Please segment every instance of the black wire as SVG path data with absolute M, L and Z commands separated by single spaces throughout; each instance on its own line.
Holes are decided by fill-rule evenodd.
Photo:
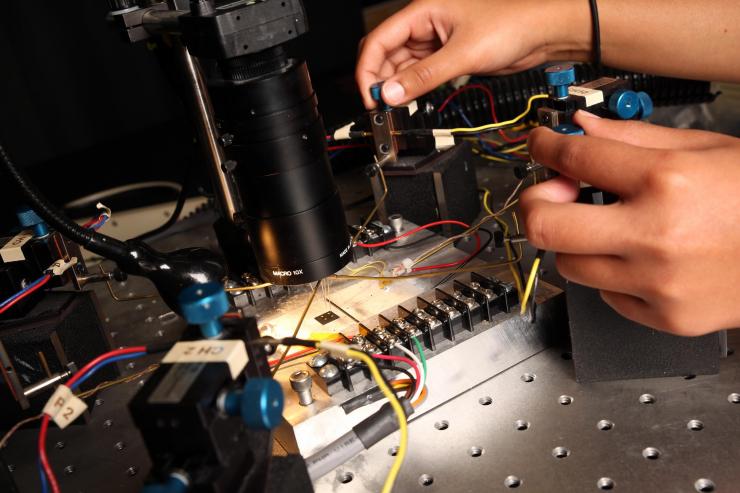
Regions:
M 144 240 L 161 233 L 167 230 L 175 224 L 179 218 L 181 214 L 188 196 L 190 185 L 191 165 L 192 161 L 190 161 L 186 168 L 185 173 L 181 182 L 181 189 L 173 212 L 168 220 L 158 227 L 133 238 L 137 240 Z
M 404 374 L 411 380 L 412 384 L 407 391 L 406 399 L 408 399 L 412 396 L 417 384 L 417 381 L 414 377 L 409 370 L 391 364 L 379 363 L 376 359 L 376 365 L 379 369 L 384 370 L 396 371 Z
M 464 262 L 454 270 L 458 270 L 463 268 L 470 262 L 480 255 L 491 243 L 493 240 L 494 236 L 492 232 L 488 230 L 480 227 L 477 231 L 485 233 L 488 235 L 487 239 L 478 251 L 477 251 Z M 454 277 L 458 273 L 453 272 L 440 281 L 434 286 L 435 288 L 447 282 Z
M 28 178 L 22 170 L 14 164 L 1 143 L 0 146 L 0 161 L 12 181 L 18 186 L 37 214 L 51 226 L 69 239 L 85 247 L 92 252 L 120 263 L 128 261 L 129 249 L 123 242 L 82 227 L 70 219 L 48 200 Z
M 597 0 L 589 0 L 592 22 L 593 50 L 593 62 L 597 70 L 600 70 L 602 61 L 601 53 L 600 26 Z

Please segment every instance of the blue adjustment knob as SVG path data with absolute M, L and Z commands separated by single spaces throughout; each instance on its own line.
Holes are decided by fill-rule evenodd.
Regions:
M 641 91 L 637 93 L 640 108 L 639 113 L 639 118 L 643 119 L 647 118 L 652 115 L 653 111 L 653 103 L 651 97 L 646 93 Z
M 33 228 L 35 236 L 39 238 L 46 236 L 49 232 L 45 222 L 38 215 L 34 210 L 27 206 L 22 206 L 17 209 L 16 214 L 20 225 L 24 228 Z
M 545 73 L 546 83 L 553 88 L 554 97 L 558 99 L 563 99 L 568 97 L 568 87 L 575 82 L 575 71 L 573 65 L 569 64 L 563 65 L 556 65 L 546 68 Z
M 382 90 L 383 82 L 379 82 L 374 84 L 370 86 L 371 98 L 378 104 L 378 108 L 381 110 L 386 111 L 390 109 L 390 106 L 383 101 L 382 94 Z
M 628 120 L 634 118 L 640 110 L 640 104 L 638 94 L 631 90 L 620 89 L 614 92 L 611 96 L 608 104 L 609 110 L 619 118 L 624 120 Z
M 189 324 L 200 325 L 203 336 L 207 338 L 216 338 L 222 333 L 222 326 L 219 318 L 228 311 L 230 307 L 228 298 L 221 284 L 214 282 L 191 285 L 182 290 L 178 299 L 184 317 Z
M 190 488 L 190 481 L 186 473 L 179 471 L 171 473 L 167 481 L 162 483 L 149 484 L 144 486 L 141 491 L 141 493 L 186 493 Z
M 247 426 L 252 429 L 263 429 L 268 430 L 273 429 L 281 423 L 284 403 L 284 398 L 281 386 L 278 382 L 271 378 L 252 378 L 247 381 L 241 396 L 241 416 Z
M 585 133 L 582 128 L 572 124 L 562 124 L 553 128 L 554 131 L 562 134 L 571 135 L 584 135 Z

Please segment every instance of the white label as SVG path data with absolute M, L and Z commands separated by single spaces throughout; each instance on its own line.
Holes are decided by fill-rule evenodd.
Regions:
M 66 272 L 70 268 L 77 264 L 77 257 L 73 257 L 67 261 L 60 259 L 53 263 L 47 270 L 52 272 L 52 274 L 56 276 L 60 276 Z
M 416 100 L 412 100 L 407 106 L 409 111 L 409 115 L 412 116 L 417 112 L 419 108 Z
M 586 106 L 589 107 L 598 104 L 602 103 L 604 101 L 603 92 L 598 90 L 580 86 L 570 86 L 568 89 L 569 95 L 580 96 L 585 98 Z
M 248 361 L 248 357 L 244 341 L 240 340 L 199 340 L 197 341 L 188 341 L 178 342 L 167 354 L 161 362 L 166 363 L 227 363 L 233 380 L 241 373 L 246 366 Z
M 449 135 L 447 136 L 435 136 L 435 148 L 438 150 L 444 149 L 455 146 L 455 139 L 453 135 Z
M 84 401 L 75 396 L 69 388 L 65 385 L 59 385 L 44 407 L 43 412 L 51 417 L 54 422 L 62 429 L 66 428 L 70 424 L 86 410 L 87 406 Z
M 350 132 L 351 128 L 355 125 L 355 122 L 352 122 L 344 126 L 334 132 L 333 139 L 337 141 L 342 140 L 350 140 Z
M 24 230 L 7 242 L 0 250 L 0 257 L 4 263 L 20 261 L 24 261 L 25 257 L 22 251 L 23 246 L 34 237 L 33 232 L 29 230 Z

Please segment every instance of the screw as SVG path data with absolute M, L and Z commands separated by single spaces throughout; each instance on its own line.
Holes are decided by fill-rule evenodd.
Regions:
M 112 419 L 108 419 L 103 422 L 103 427 L 107 429 L 111 428 L 113 425 L 113 421 Z
M 319 352 L 319 353 L 312 357 L 308 364 L 312 368 L 319 368 L 324 366 L 328 361 L 328 352 L 324 351 Z
M 220 138 L 221 144 L 225 147 L 232 145 L 234 140 L 234 135 L 228 133 L 224 133 Z
M 330 379 L 334 377 L 339 373 L 339 369 L 335 365 L 331 364 L 327 364 L 322 367 L 319 371 L 320 376 L 325 379 Z
M 294 372 L 290 376 L 290 380 L 291 388 L 297 393 L 299 400 L 299 404 L 303 406 L 307 406 L 313 403 L 314 400 L 311 393 L 312 379 L 309 373 L 304 370 L 299 370 Z
M 66 475 L 70 475 L 74 473 L 75 472 L 75 468 L 73 465 L 69 465 L 64 468 L 64 472 Z
M 138 468 L 136 466 L 132 466 L 126 469 L 126 474 L 131 477 L 136 476 L 138 472 Z
M 124 450 L 126 446 L 124 442 L 120 441 L 114 445 L 115 450 L 119 451 L 123 451 Z
M 65 442 L 61 441 L 57 441 L 59 442 L 56 442 L 55 447 L 56 449 L 60 449 L 60 450 L 65 448 Z

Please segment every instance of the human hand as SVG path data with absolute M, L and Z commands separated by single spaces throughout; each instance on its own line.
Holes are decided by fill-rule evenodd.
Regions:
M 675 334 L 695 336 L 718 330 L 740 326 L 740 305 L 736 291 L 740 278 L 740 264 L 735 260 L 740 248 L 740 139 L 704 131 L 671 129 L 640 122 L 604 120 L 578 111 L 575 122 L 584 128 L 587 136 L 565 136 L 544 128 L 535 129 L 529 138 L 530 152 L 535 160 L 560 173 L 560 177 L 528 189 L 522 193 L 520 201 L 528 240 L 534 247 L 557 252 L 556 266 L 565 279 L 601 290 L 603 300 L 622 315 L 639 323 Z M 603 206 L 573 203 L 579 193 L 577 179 L 620 196 L 618 203 Z
M 517 72 L 540 64 L 549 60 L 587 60 L 591 49 L 591 27 L 588 3 L 558 0 L 543 2 L 536 0 L 511 1 L 499 0 L 416 0 L 380 25 L 362 41 L 356 73 L 356 77 L 366 108 L 375 108 L 375 102 L 370 98 L 369 87 L 374 83 L 384 79 L 383 99 L 391 105 L 403 104 L 460 75 L 477 74 L 503 74 Z

